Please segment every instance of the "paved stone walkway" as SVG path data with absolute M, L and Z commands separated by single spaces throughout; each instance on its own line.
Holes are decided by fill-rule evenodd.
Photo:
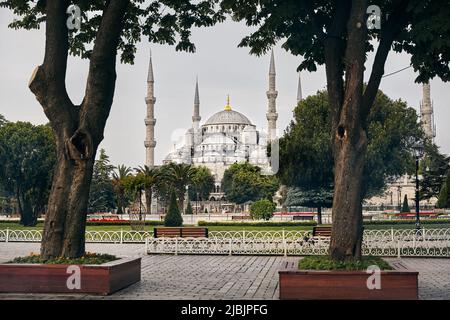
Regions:
M 117 293 L 107 297 L 102 297 L 86 295 L 10 294 L 0 294 L 0 299 L 121 299 L 268 299 L 278 299 L 278 276 L 277 272 L 280 264 L 286 258 L 279 256 L 224 256 L 212 255 L 206 256 L 182 255 L 178 256 L 168 255 L 144 255 L 144 246 L 140 244 L 87 244 L 87 251 L 103 253 L 110 253 L 121 256 L 142 256 L 142 281 L 135 284 Z M 450 259 L 418 258 L 402 259 L 411 268 L 419 271 L 419 298 L 424 299 L 450 299 Z M 0 263 L 15 257 L 39 251 L 39 243 L 0 243 Z M 295 256 L 286 259 L 297 259 Z

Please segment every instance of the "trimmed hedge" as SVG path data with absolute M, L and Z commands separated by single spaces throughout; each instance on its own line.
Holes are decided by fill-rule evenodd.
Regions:
M 116 221 L 113 220 L 109 221 L 87 221 L 87 226 L 108 226 L 112 225 L 117 226 L 128 226 L 130 225 L 130 221 Z M 163 225 L 164 223 L 163 221 L 151 220 L 147 221 L 145 221 L 145 225 L 150 225 L 148 226 L 155 225 Z M 0 220 L 1 225 L 2 224 L 18 224 L 20 220 Z M 38 223 L 43 223 L 43 221 L 38 221 Z
M 316 226 L 318 222 L 312 221 L 290 222 L 268 222 L 270 221 L 262 222 L 217 222 L 199 221 L 197 226 L 243 226 L 268 227 L 301 226 Z
M 405 219 L 403 220 L 372 220 L 364 221 L 363 224 L 366 225 L 389 225 L 410 224 L 415 224 L 415 219 Z M 450 219 L 423 219 L 423 218 L 419 220 L 421 224 L 450 224 Z

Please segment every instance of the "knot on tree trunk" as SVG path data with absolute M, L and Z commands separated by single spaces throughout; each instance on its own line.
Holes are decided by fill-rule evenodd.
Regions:
M 86 160 L 92 157 L 93 153 L 93 145 L 91 135 L 83 129 L 78 129 L 70 139 L 66 141 L 66 145 L 70 159 L 77 160 Z

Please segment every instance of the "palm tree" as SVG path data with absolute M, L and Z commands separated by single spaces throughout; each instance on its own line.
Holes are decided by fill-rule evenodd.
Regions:
M 196 171 L 194 167 L 188 164 L 183 164 L 169 163 L 167 166 L 167 170 L 165 170 L 166 174 L 166 177 L 174 190 L 178 195 L 178 204 L 181 211 L 184 206 L 184 201 L 185 197 L 186 187 L 191 184 L 194 177 Z
M 128 177 L 131 173 L 131 168 L 124 165 L 119 165 L 115 168 L 116 170 L 117 171 L 113 171 L 112 178 L 114 189 L 115 194 L 116 194 L 118 210 L 117 212 L 118 214 L 122 214 L 124 213 L 124 209 L 127 205 L 127 202 L 125 198 L 125 187 L 124 182 L 127 176 Z
M 147 214 L 151 214 L 151 210 L 152 192 L 154 188 L 156 188 L 159 182 L 160 178 L 160 174 L 158 169 L 152 168 L 146 165 L 142 166 L 137 167 L 139 168 L 135 168 L 136 172 L 144 177 L 144 186 L 145 198 Z

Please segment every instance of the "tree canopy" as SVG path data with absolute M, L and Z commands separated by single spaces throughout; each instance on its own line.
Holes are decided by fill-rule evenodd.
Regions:
M 55 144 L 51 129 L 48 125 L 40 125 L 36 126 L 27 122 L 6 122 L 0 128 L 0 184 L 4 190 L 17 197 L 19 211 L 21 218 L 21 223 L 25 225 L 32 225 L 36 224 L 38 215 L 44 213 L 44 209 L 49 195 L 53 170 L 56 160 Z
M 420 185 L 420 199 L 425 200 L 439 196 L 442 186 L 445 181 L 448 170 L 450 170 L 450 157 L 440 153 L 438 146 L 431 142 L 427 142 L 424 147 L 424 159 L 420 163 L 420 173 L 423 178 L 419 181 Z
M 331 118 L 327 92 L 322 90 L 315 95 L 310 96 L 300 102 L 294 110 L 294 117 L 280 141 L 280 166 L 278 174 L 281 182 L 298 190 L 290 195 L 289 202 L 316 207 L 315 202 L 324 206 L 331 206 L 329 193 L 333 191 L 333 163 L 331 129 Z M 386 184 L 397 177 L 414 171 L 413 142 L 422 139 L 423 135 L 415 110 L 409 107 L 401 100 L 394 101 L 379 91 L 374 103 L 374 108 L 368 118 L 368 146 L 363 177 L 363 197 L 368 198 L 384 191 Z
M 103 212 L 108 212 L 116 207 L 115 201 L 114 186 L 112 181 L 112 177 L 114 166 L 110 164 L 109 157 L 104 149 L 100 149 L 100 153 L 98 158 L 95 162 L 89 196 L 88 209 L 88 213 Z
M 254 201 L 265 198 L 271 200 L 274 194 L 279 188 L 279 184 L 278 180 L 275 176 L 265 175 L 261 175 L 261 169 L 258 167 L 248 163 L 235 163 L 225 170 L 222 182 L 222 189 L 225 193 L 228 200 L 240 204 L 251 201 Z

